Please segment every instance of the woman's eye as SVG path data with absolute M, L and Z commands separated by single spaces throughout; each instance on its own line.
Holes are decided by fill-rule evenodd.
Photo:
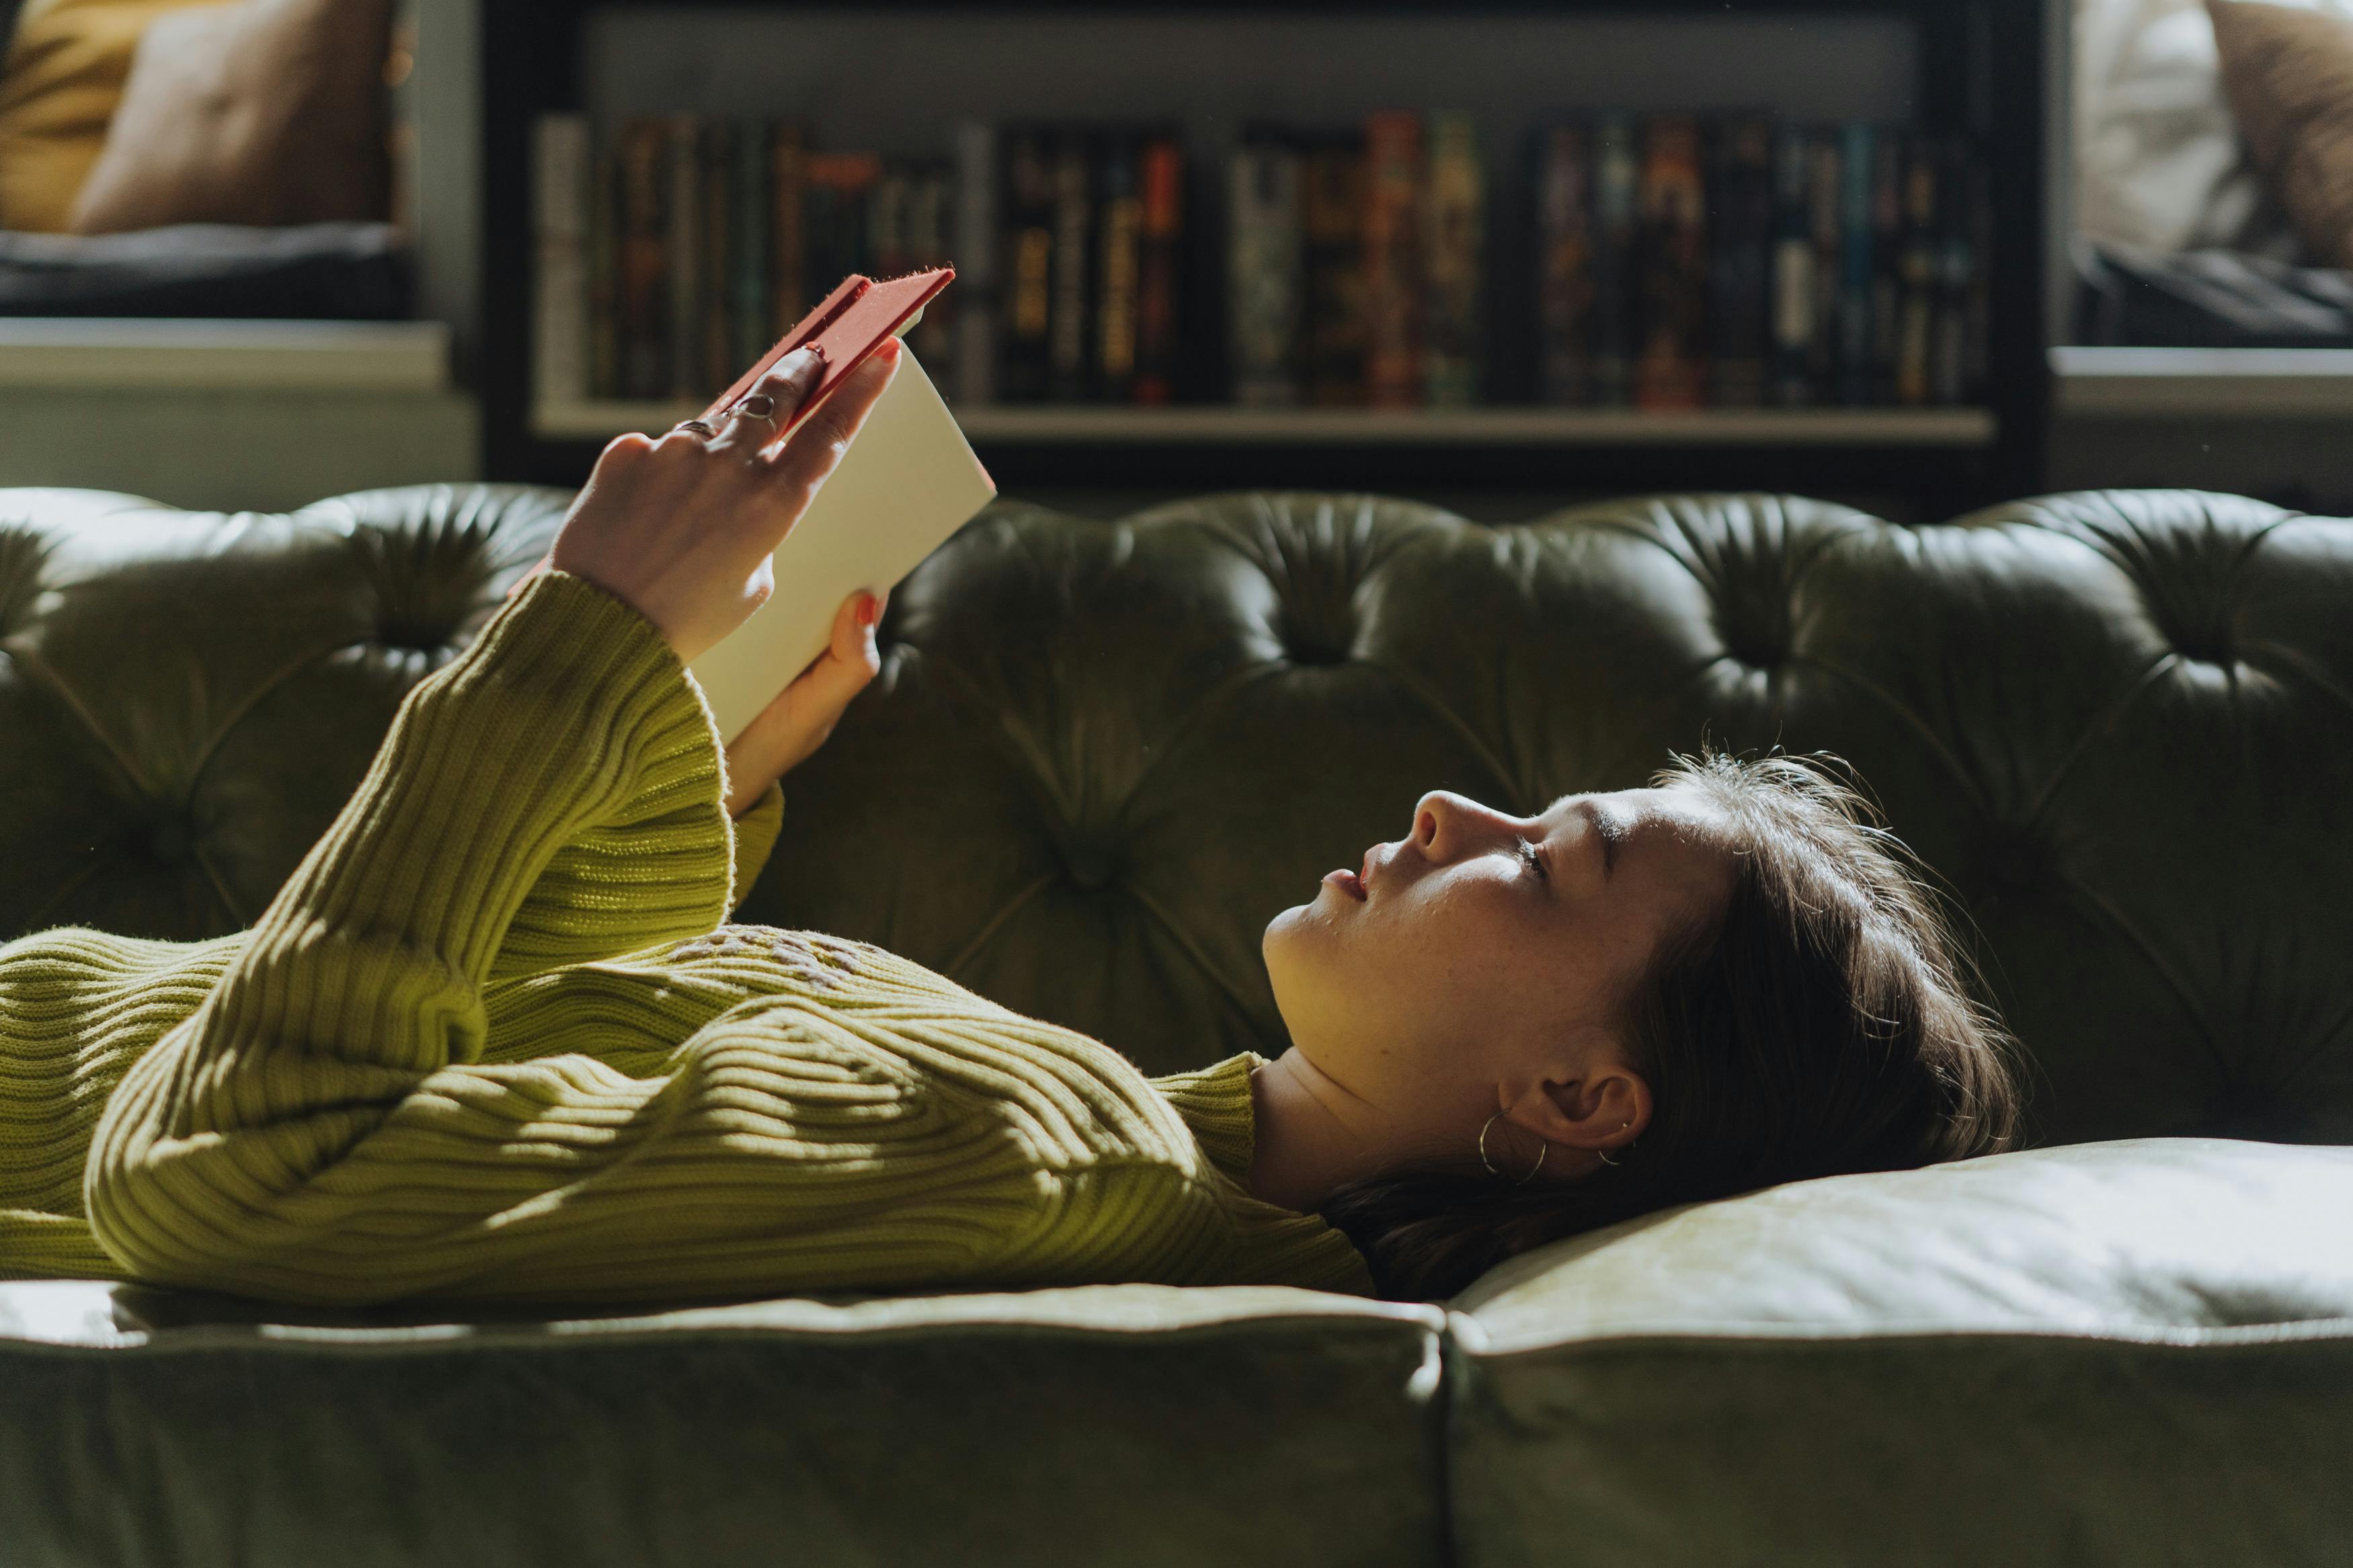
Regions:
M 1535 846 L 1531 841 L 1522 838 L 1517 841 L 1518 857 L 1525 868 L 1540 880 L 1548 880 L 1548 873 Z

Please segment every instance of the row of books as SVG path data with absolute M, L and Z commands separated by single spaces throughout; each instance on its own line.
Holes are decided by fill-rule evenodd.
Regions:
M 1250 127 L 1219 171 L 1200 166 L 1176 129 L 1154 125 L 958 125 L 949 156 L 910 159 L 818 150 L 801 122 L 683 115 L 628 119 L 600 140 L 585 116 L 543 116 L 535 139 L 535 381 L 541 401 L 707 398 L 849 272 L 884 276 L 953 259 L 960 274 L 910 339 L 944 393 L 961 402 L 1171 402 L 1443 407 L 1510 401 L 1649 407 L 1962 403 L 1979 395 L 1986 336 L 1987 193 L 1966 146 L 1873 125 L 1807 126 L 1746 117 L 1591 115 L 1546 125 L 1525 151 L 1519 182 L 1497 181 L 1469 116 L 1384 112 L 1345 128 Z

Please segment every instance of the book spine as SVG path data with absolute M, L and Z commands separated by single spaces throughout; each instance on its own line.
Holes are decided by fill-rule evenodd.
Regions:
M 1939 160 L 1935 148 L 1916 141 L 1908 150 L 1903 192 L 1904 228 L 1898 268 L 1900 293 L 1894 388 L 1895 403 L 1915 406 L 1929 404 L 1933 397 L 1933 349 L 1941 268 L 1939 250 Z
M 1229 165 L 1229 349 L 1234 401 L 1249 405 L 1289 405 L 1300 402 L 1301 296 L 1303 283 L 1299 154 L 1295 147 L 1267 132 L 1247 134 Z
M 1539 258 L 1537 269 L 1540 395 L 1547 405 L 1577 405 L 1592 401 L 1593 219 L 1591 183 L 1592 146 L 1588 126 L 1566 122 L 1538 132 L 1535 151 Z
M 1874 130 L 1860 122 L 1845 125 L 1841 135 L 1839 194 L 1839 275 L 1835 386 L 1840 403 L 1852 405 L 1871 401 L 1873 363 L 1873 342 Z
M 695 395 L 699 398 L 717 393 L 733 379 L 737 363 L 733 338 L 733 163 L 735 160 L 734 126 L 731 120 L 714 119 L 703 122 L 699 144 L 701 240 L 700 321 L 701 343 L 699 355 L 703 379 Z
M 1599 405 L 1623 405 L 1630 400 L 1633 352 L 1635 267 L 1638 235 L 1640 172 L 1632 120 L 1624 114 L 1612 113 L 1602 116 L 1595 125 L 1594 203 L 1595 217 L 1592 398 Z
M 641 118 L 624 124 L 619 140 L 621 216 L 618 264 L 618 313 L 623 395 L 637 399 L 666 398 L 672 389 L 667 324 L 669 129 L 665 121 Z
M 1094 360 L 1097 396 L 1108 402 L 1128 402 L 1134 398 L 1136 373 L 1143 210 L 1137 136 L 1116 131 L 1102 137 Z
M 691 114 L 672 117 L 668 150 L 670 202 L 667 235 L 668 305 L 664 325 L 670 351 L 670 383 L 666 394 L 680 400 L 696 400 L 704 393 L 707 378 L 702 363 L 701 301 L 702 281 L 701 205 L 700 118 Z
M 1003 337 L 1000 394 L 1008 401 L 1037 402 L 1047 396 L 1049 383 L 1049 332 L 1051 318 L 1051 268 L 1054 236 L 1054 176 L 1051 150 L 1043 129 L 1021 126 L 1006 135 L 1003 269 L 1000 286 Z
M 864 267 L 858 269 L 878 278 L 903 276 L 913 268 L 908 232 L 912 182 L 909 169 L 902 161 L 886 161 L 868 194 L 865 216 Z
M 1366 157 L 1360 135 L 1345 132 L 1323 137 L 1303 152 L 1301 164 L 1303 297 L 1304 372 L 1308 401 L 1324 406 L 1356 405 L 1366 402 L 1366 319 L 1365 292 Z
M 742 121 L 734 126 L 733 153 L 729 168 L 730 253 L 728 279 L 733 337 L 725 361 L 731 365 L 748 365 L 757 361 L 780 333 L 772 331 L 770 232 L 773 214 L 768 182 L 770 154 L 765 126 L 758 121 Z
M 533 124 L 533 191 L 536 200 L 533 345 L 533 397 L 539 404 L 577 403 L 588 395 L 590 140 L 587 120 L 575 113 L 542 115 Z
M 1837 390 L 1838 347 L 1841 329 L 1841 286 L 1843 271 L 1841 209 L 1841 144 L 1836 131 L 1815 132 L 1810 153 L 1809 200 L 1810 232 L 1813 249 L 1814 311 L 1808 364 L 1811 398 L 1821 403 L 1834 400 Z
M 1941 404 L 1961 404 L 1982 395 L 1989 345 L 1988 261 L 1991 254 L 1991 195 L 1986 174 L 1966 142 L 1955 142 L 1946 146 L 1941 172 L 1943 263 L 1932 371 L 1932 400 Z
M 1140 156 L 1141 229 L 1138 267 L 1137 338 L 1134 401 L 1163 405 L 1174 400 L 1180 345 L 1185 164 L 1182 142 L 1171 132 L 1147 138 Z
M 1467 407 L 1476 400 L 1481 378 L 1481 289 L 1485 247 L 1484 174 L 1474 124 L 1468 115 L 1449 113 L 1430 117 L 1422 233 L 1424 347 L 1422 371 L 1424 403 L 1432 407 Z
M 783 337 L 805 315 L 813 303 L 807 268 L 806 131 L 797 121 L 772 121 L 767 132 L 771 340 Z
M 1899 128 L 1883 128 L 1876 133 L 1872 174 L 1872 210 L 1871 403 L 1884 405 L 1897 404 L 1898 362 L 1901 351 L 1903 283 L 1902 268 L 1905 233 L 1904 208 L 1906 155 L 1912 140 Z
M 605 137 L 596 149 L 591 195 L 588 370 L 590 396 L 600 399 L 619 397 L 622 392 L 619 312 L 620 173 L 617 153 L 610 137 Z
M 1703 405 L 1706 383 L 1707 250 L 1700 132 L 1696 121 L 1686 115 L 1654 115 L 1646 125 L 1640 195 L 1641 237 L 1633 400 L 1638 407 L 1655 410 L 1687 410 Z
M 997 332 L 998 289 L 997 221 L 998 207 L 997 136 L 993 126 L 981 121 L 960 121 L 954 129 L 955 195 L 954 258 L 958 269 L 955 363 L 953 388 L 957 402 L 969 405 L 986 405 L 996 400 Z
M 1423 180 L 1419 117 L 1410 112 L 1388 111 L 1369 115 L 1365 123 L 1367 168 L 1366 222 L 1366 378 L 1369 402 L 1379 407 L 1416 406 L 1421 391 L 1419 210 Z
M 1052 164 L 1052 230 L 1051 300 L 1048 343 L 1050 393 L 1057 401 L 1073 402 L 1087 399 L 1091 389 L 1089 349 L 1094 282 L 1092 258 L 1095 237 L 1095 137 L 1083 128 L 1065 128 L 1056 139 Z
M 1770 394 L 1777 406 L 1799 406 L 1811 401 L 1810 374 L 1816 298 L 1810 204 L 1810 147 L 1805 131 L 1785 125 L 1776 131 L 1773 155 L 1773 222 Z
M 807 191 L 806 246 L 810 292 L 820 300 L 848 276 L 870 272 L 870 204 L 881 174 L 881 158 L 871 153 L 811 153 L 803 159 Z
M 950 238 L 954 197 L 954 165 L 933 158 L 910 166 L 905 223 L 909 268 L 924 268 L 952 264 L 954 248 Z M 938 295 L 925 307 L 906 340 L 936 383 L 954 390 L 957 382 L 958 312 L 962 302 L 954 289 Z
M 1764 401 L 1767 359 L 1773 348 L 1773 268 L 1776 240 L 1774 128 L 1769 119 L 1744 116 L 1717 127 L 1714 168 L 1715 244 L 1711 247 L 1714 396 L 1716 405 L 1732 407 L 1756 406 Z

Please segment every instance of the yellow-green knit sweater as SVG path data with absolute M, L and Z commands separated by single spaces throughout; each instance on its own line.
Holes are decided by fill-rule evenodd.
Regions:
M 1364 1293 L 1370 1283 L 1354 1248 L 1323 1223 L 1250 1198 L 1252 1056 L 1156 1081 L 1094 1039 L 1015 1015 L 882 950 L 824 936 L 720 924 L 776 834 L 779 800 L 732 825 L 723 806 L 723 763 L 707 711 L 671 651 L 638 614 L 576 577 L 538 578 L 467 654 L 412 693 L 360 789 L 249 933 L 188 946 L 54 931 L 0 947 L 0 1277 L 130 1277 L 320 1304 L 412 1297 L 605 1301 L 814 1290 L 1088 1282 L 1288 1283 Z

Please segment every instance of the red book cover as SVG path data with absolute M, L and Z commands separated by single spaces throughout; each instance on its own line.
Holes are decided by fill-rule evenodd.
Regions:
M 856 274 L 845 279 L 700 416 L 714 426 L 786 354 L 804 345 L 815 345 L 826 354 L 820 379 L 782 429 L 793 429 L 822 403 L 849 373 L 886 340 L 904 329 L 922 307 L 955 278 L 954 268 L 943 267 L 879 282 Z

